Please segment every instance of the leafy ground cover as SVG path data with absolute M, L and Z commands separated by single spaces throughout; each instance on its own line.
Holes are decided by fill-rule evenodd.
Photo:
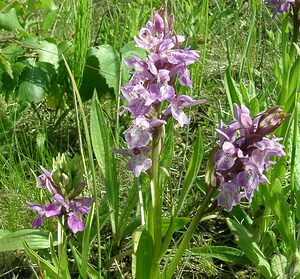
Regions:
M 161 278 L 213 278 L 299 278 L 299 211 L 297 207 L 299 199 L 299 130 L 298 105 L 300 64 L 298 36 L 300 23 L 298 18 L 299 2 L 288 1 L 283 8 L 275 1 L 266 2 L 257 0 L 168 1 L 168 13 L 175 15 L 175 34 L 185 36 L 183 47 L 199 51 L 199 61 L 189 66 L 192 90 L 175 76 L 177 95 L 190 95 L 195 100 L 206 100 L 203 104 L 186 109 L 190 123 L 182 127 L 174 120 L 169 119 L 164 127 L 164 149 L 156 155 L 159 177 L 155 183 L 161 185 L 161 209 L 153 206 L 154 197 L 150 186 L 155 170 L 135 176 L 126 170 L 127 158 L 114 154 L 111 149 L 124 149 L 129 142 L 125 137 L 132 122 L 131 115 L 122 112 L 127 104 L 120 96 L 131 77 L 125 62 L 134 52 L 145 60 L 148 51 L 137 47 L 134 38 L 151 17 L 153 11 L 161 9 L 162 1 L 86 1 L 82 0 L 46 1 L 27 0 L 23 1 L 0 1 L 0 151 L 0 211 L 0 278 L 158 278 L 159 269 Z M 233 120 L 234 103 L 248 106 L 251 118 L 277 104 L 282 108 L 269 113 L 264 127 L 276 127 L 275 136 L 281 138 L 286 156 L 275 159 L 276 163 L 266 174 L 269 182 L 260 185 L 250 204 L 246 198 L 231 210 L 223 210 L 214 202 L 217 192 L 208 200 L 204 199 L 215 180 L 213 160 L 219 137 L 215 129 L 221 119 L 225 124 Z M 42 229 L 31 230 L 31 225 L 37 214 L 28 209 L 28 202 L 56 203 L 60 199 L 61 205 L 50 213 L 65 216 L 57 218 L 45 218 Z M 212 202 L 192 231 L 190 227 L 205 201 Z M 41 184 L 48 180 L 45 192 L 36 187 L 36 177 L 44 175 Z M 72 200 L 93 197 L 94 204 L 83 203 L 74 205 Z M 86 225 L 83 233 L 80 228 L 82 221 L 71 219 L 79 213 Z M 52 172 L 51 177 L 40 170 L 41 165 Z M 55 194 L 51 191 L 49 182 L 56 186 Z M 189 229 L 191 233 L 189 241 L 184 240 Z M 187 243 L 182 255 L 178 252 Z M 76 198 L 75 191 L 83 192 Z

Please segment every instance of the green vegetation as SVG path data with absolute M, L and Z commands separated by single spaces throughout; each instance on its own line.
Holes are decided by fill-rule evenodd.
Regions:
M 135 53 L 144 59 L 147 53 L 135 46 L 134 38 L 150 18 L 152 11 L 160 8 L 162 1 L 68 0 L 0 0 L 0 249 L 0 278 L 132 278 L 133 274 L 144 279 L 156 268 L 161 271 L 161 278 L 170 278 L 172 261 L 190 223 L 205 198 L 207 180 L 211 170 L 212 152 L 218 139 L 215 129 L 221 119 L 225 123 L 232 121 L 233 103 L 247 105 L 252 117 L 278 104 L 288 116 L 276 131 L 276 136 L 281 138 L 287 156 L 276 159 L 276 164 L 267 174 L 270 183 L 260 186 L 251 203 L 243 202 L 230 211 L 210 209 L 197 226 L 172 278 L 300 278 L 299 229 L 300 175 L 299 134 L 300 51 L 297 30 L 300 24 L 292 21 L 293 12 L 277 14 L 273 19 L 274 8 L 260 0 L 238 0 L 168 1 L 168 11 L 175 14 L 175 33 L 185 35 L 184 47 L 199 51 L 199 62 L 189 66 L 193 89 L 177 84 L 178 93 L 192 96 L 196 100 L 205 99 L 205 103 L 186 110 L 191 122 L 182 128 L 174 121 L 169 120 L 165 128 L 164 148 L 157 163 L 159 167 L 158 183 L 162 185 L 161 243 L 165 244 L 158 253 L 157 243 L 153 243 L 153 251 L 149 248 L 153 238 L 151 226 L 155 227 L 151 204 L 150 177 L 144 173 L 137 178 L 125 170 L 126 159 L 113 153 L 112 148 L 125 149 L 124 132 L 131 124 L 130 114 L 120 114 L 126 104 L 120 96 L 120 89 L 131 79 L 125 61 Z M 42 229 L 23 231 L 30 228 L 37 213 L 28 210 L 28 202 L 47 203 L 51 199 L 47 193 L 36 187 L 36 177 L 41 175 L 40 165 L 51 171 L 53 161 L 61 153 L 80 157 L 85 188 L 82 196 L 93 197 L 95 202 L 85 220 L 86 230 L 73 236 L 63 225 L 66 220 L 50 218 L 44 221 Z M 141 193 L 144 201 L 148 230 L 141 226 Z M 154 269 L 151 257 L 156 257 L 161 260 Z

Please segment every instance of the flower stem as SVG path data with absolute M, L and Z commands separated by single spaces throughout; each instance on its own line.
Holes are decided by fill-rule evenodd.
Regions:
M 216 189 L 217 188 L 210 187 L 203 202 L 193 218 L 187 230 L 184 235 L 184 236 L 176 253 L 168 269 L 167 268 L 166 277 L 164 278 L 168 279 L 172 278 L 177 266 L 187 247 L 189 242 L 193 236 L 194 232 L 205 213 L 205 211 L 211 200 L 211 198 L 214 193 Z
M 299 35 L 300 22 L 298 14 L 300 7 L 300 3 L 295 3 L 295 5 L 293 7 L 293 13 L 292 17 L 293 23 L 293 32 L 292 43 L 297 43 Z M 294 46 L 291 47 L 294 48 Z
M 139 204 L 141 217 L 141 224 L 142 226 L 145 225 L 145 221 L 144 204 L 143 199 L 142 188 L 139 176 L 137 179 L 138 187 Z
M 159 260 L 158 260 L 160 252 L 162 242 L 161 219 L 162 210 L 161 191 L 159 183 L 159 160 L 161 149 L 161 128 L 156 128 L 153 134 L 152 147 L 152 158 L 151 181 L 151 185 L 152 207 L 152 219 L 151 221 L 153 225 L 153 232 L 154 256 L 151 270 L 152 274 L 151 278 L 156 279 L 159 273 Z

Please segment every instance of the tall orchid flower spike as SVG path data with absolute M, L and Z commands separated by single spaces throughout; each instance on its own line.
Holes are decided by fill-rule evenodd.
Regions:
M 131 114 L 133 122 L 130 128 L 125 131 L 125 139 L 128 147 L 123 151 L 114 149 L 114 152 L 131 158 L 126 167 L 129 170 L 137 177 L 143 172 L 147 171 L 151 168 L 152 160 L 145 155 L 150 149 L 148 146 L 155 136 L 152 136 L 164 126 L 168 118 L 173 117 L 177 120 L 180 126 L 188 124 L 189 120 L 183 111 L 184 108 L 200 104 L 204 101 L 195 100 L 191 97 L 186 95 L 178 95 L 175 85 L 175 78 L 183 86 L 191 88 L 193 87 L 188 66 L 198 61 L 199 57 L 198 51 L 187 48 L 180 48 L 185 40 L 184 36 L 177 35 L 174 31 L 174 15 L 167 16 L 165 5 L 160 10 L 153 13 L 152 18 L 139 32 L 137 37 L 134 37 L 137 47 L 144 49 L 147 53 L 147 59 L 143 60 L 137 55 L 133 53 L 133 58 L 125 62 L 133 69 L 130 72 L 132 76 L 128 84 L 121 88 L 122 94 L 121 96 L 127 103 L 124 110 Z M 161 107 L 167 108 L 161 112 Z
M 279 144 L 280 138 L 270 137 L 276 128 L 280 126 L 282 122 L 287 115 L 283 113 L 280 107 L 276 106 L 252 118 L 249 109 L 243 105 L 240 107 L 234 104 L 234 116 L 235 120 L 226 125 L 221 122 L 217 130 L 220 138 L 219 147 L 214 156 L 214 162 L 215 172 L 220 192 L 217 197 L 218 204 L 229 211 L 245 197 L 251 202 L 254 192 L 258 190 L 259 183 L 265 184 L 269 182 L 264 173 L 271 169 L 273 162 L 270 157 L 279 156 L 286 156 L 282 144 Z

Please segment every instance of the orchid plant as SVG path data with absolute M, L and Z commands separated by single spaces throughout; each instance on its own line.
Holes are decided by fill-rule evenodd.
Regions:
M 168 15 L 166 2 L 159 10 L 153 12 L 152 17 L 140 31 L 135 39 L 136 46 L 147 53 L 145 60 L 135 53 L 126 62 L 132 76 L 127 84 L 121 87 L 121 97 L 125 104 L 122 113 L 129 113 L 131 123 L 124 133 L 126 147 L 122 149 L 112 148 L 110 140 L 104 141 L 108 130 L 94 125 L 99 116 L 102 120 L 101 126 L 105 126 L 100 105 L 93 100 L 91 118 L 91 135 L 95 154 L 100 166 L 102 176 L 106 184 L 107 195 L 112 194 L 108 203 L 119 197 L 119 192 L 112 193 L 110 181 L 119 186 L 115 172 L 106 171 L 110 168 L 114 170 L 114 158 L 112 152 L 126 157 L 126 170 L 131 173 L 135 182 L 140 189 L 135 193 L 139 200 L 137 214 L 140 218 L 133 234 L 133 247 L 132 276 L 139 279 L 172 279 L 196 229 L 204 216 L 223 209 L 231 211 L 245 199 L 251 203 L 261 184 L 270 184 L 268 173 L 276 163 L 276 158 L 285 156 L 286 152 L 282 143 L 283 137 L 274 136 L 275 131 L 289 115 L 278 105 L 252 116 L 246 105 L 232 103 L 233 120 L 227 124 L 220 121 L 216 129 L 219 139 L 211 154 L 206 170 L 205 181 L 205 195 L 184 233 L 173 250 L 169 248 L 175 230 L 175 223 L 179 216 L 188 192 L 196 180 L 200 167 L 203 154 L 201 131 L 195 141 L 193 153 L 185 176 L 177 202 L 170 210 L 164 210 L 163 205 L 166 188 L 163 184 L 161 158 L 166 150 L 166 126 L 174 121 L 176 127 L 183 127 L 191 121 L 184 110 L 191 107 L 202 104 L 205 100 L 196 100 L 189 94 L 180 94 L 176 84 L 192 93 L 193 85 L 188 67 L 199 60 L 199 51 L 184 47 L 185 37 L 177 34 L 174 29 L 175 18 L 173 14 Z M 89 214 L 90 208 L 97 195 L 95 186 L 94 200 L 87 197 L 77 198 L 85 189 L 77 159 L 70 160 L 65 154 L 57 158 L 51 171 L 41 167 L 43 173 L 37 178 L 37 187 L 47 193 L 48 204 L 28 203 L 30 210 L 36 211 L 38 215 L 31 225 L 35 228 L 40 227 L 45 218 L 58 217 L 63 233 L 68 229 L 74 234 L 83 232 L 87 243 L 85 249 L 85 259 L 88 258 L 89 246 L 92 242 L 85 230 L 84 217 Z M 86 279 L 88 274 L 91 278 L 102 277 L 101 255 L 98 255 L 98 274 L 94 267 L 80 261 L 80 256 L 72 245 L 72 251 L 76 257 L 76 264 L 85 266 L 79 271 Z M 119 237 L 114 243 L 114 249 L 121 243 L 120 230 L 117 225 L 123 222 L 122 217 L 130 215 L 125 211 L 118 220 L 119 209 L 117 200 L 115 208 L 109 204 L 111 215 L 114 219 L 113 226 L 113 238 Z M 292 1 L 270 1 L 276 8 L 276 13 L 286 11 L 299 4 Z M 167 230 L 163 231 L 163 219 L 166 215 L 169 219 Z M 93 210 L 89 220 L 88 231 L 92 226 Z M 100 247 L 100 234 L 98 230 L 98 247 Z M 92 166 L 95 159 L 91 155 L 90 161 Z M 129 195 L 129 202 L 136 200 Z M 101 145 L 94 144 L 101 139 Z M 100 230 L 99 219 L 96 228 Z M 96 134 L 96 127 L 101 133 Z
M 163 256 L 166 252 L 172 235 L 172 222 L 169 226 L 168 233 L 162 239 L 162 223 L 163 186 L 159 182 L 159 158 L 164 145 L 163 132 L 164 126 L 170 117 L 174 118 L 181 128 L 190 121 L 182 109 L 203 103 L 203 100 L 194 100 L 191 96 L 178 94 L 175 83 L 176 77 L 180 85 L 192 88 L 192 83 L 187 66 L 196 62 L 199 56 L 197 50 L 179 49 L 185 38 L 174 33 L 174 15 L 167 17 L 167 9 L 165 4 L 158 12 L 154 12 L 151 19 L 144 28 L 140 30 L 139 37 L 135 37 L 136 46 L 145 50 L 148 55 L 144 61 L 134 53 L 133 59 L 126 61 L 127 65 L 134 69 L 130 72 L 132 77 L 128 84 L 122 87 L 122 98 L 127 102 L 124 111 L 131 114 L 133 121 L 131 127 L 124 132 L 127 148 L 123 150 L 113 149 L 116 153 L 130 157 L 126 167 L 138 179 L 142 172 L 146 172 L 150 179 L 151 199 L 150 206 L 146 211 L 147 219 L 144 231 L 150 234 L 149 240 L 154 244 L 148 246 L 149 250 L 153 250 L 150 272 L 147 278 L 171 278 L 195 230 L 203 216 L 209 212 L 215 202 L 229 211 L 245 197 L 251 202 L 252 198 L 260 183 L 264 184 L 268 182 L 265 172 L 269 170 L 272 164 L 271 157 L 285 155 L 279 138 L 269 137 L 282 122 L 286 116 L 279 107 L 274 107 L 251 118 L 249 109 L 243 105 L 240 107 L 234 103 L 234 116 L 235 120 L 225 126 L 221 121 L 217 130 L 220 136 L 219 148 L 214 156 L 214 167 L 212 171 L 214 177 L 215 185 L 208 183 L 206 197 L 193 218 L 188 230 L 184 235 L 170 264 L 166 263 L 161 273 L 159 269 Z M 137 258 L 137 265 L 144 260 Z M 184 200 L 184 191 L 179 199 Z M 176 218 L 175 213 L 171 214 L 172 218 Z M 146 156 L 149 152 L 151 156 Z M 152 140 L 152 146 L 149 145 Z
M 85 225 L 83 221 L 82 217 L 88 214 L 89 208 L 93 203 L 93 199 L 86 197 L 74 199 L 79 195 L 80 195 L 84 188 L 84 184 L 82 181 L 82 174 L 79 168 L 78 157 L 74 157 L 72 160 L 68 160 L 67 154 L 61 154 L 54 162 L 53 171 L 51 172 L 41 166 L 42 174 L 37 177 L 36 186 L 45 190 L 49 193 L 47 193 L 51 202 L 43 205 L 35 203 L 29 202 L 29 209 L 38 212 L 38 215 L 32 224 L 33 229 L 41 226 L 44 218 L 66 216 L 68 226 L 72 233 L 76 233 L 85 229 Z

